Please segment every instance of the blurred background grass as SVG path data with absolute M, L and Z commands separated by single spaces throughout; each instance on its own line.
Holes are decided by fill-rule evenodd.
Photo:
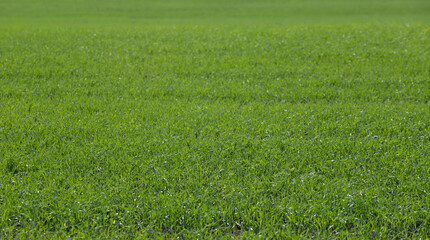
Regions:
M 96 26 L 103 25 L 107 26 L 118 25 L 162 25 L 241 24 L 305 24 L 368 23 L 380 22 L 385 23 L 430 23 L 430 0 L 424 0 L 285 0 L 217 0 L 213 1 L 205 0 L 127 0 L 123 1 L 113 0 L 37 0 L 1 0 L 0 5 L 0 26 L 39 26 L 92 25 Z

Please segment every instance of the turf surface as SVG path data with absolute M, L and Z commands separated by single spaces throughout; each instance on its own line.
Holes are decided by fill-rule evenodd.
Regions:
M 186 1 L 99 3 L 92 1 L 46 1 L 44 5 L 28 1 L 2 1 L 0 30 L 0 238 L 186 238 L 347 238 L 429 238 L 430 140 L 430 58 L 429 5 L 426 1 L 362 2 L 309 1 L 305 2 L 200 2 Z

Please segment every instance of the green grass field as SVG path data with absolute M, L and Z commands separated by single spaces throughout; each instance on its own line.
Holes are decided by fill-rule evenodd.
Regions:
M 139 25 L 198 25 L 217 24 L 226 25 L 237 24 L 241 25 L 280 24 L 327 24 L 377 22 L 382 23 L 395 23 L 430 22 L 430 1 L 426 0 L 263 0 L 144 0 L 107 0 L 103 1 L 97 0 L 1 0 L 0 5 L 0 25 L 51 26 L 107 26 L 118 25 L 122 26 Z
M 193 0 L 167 1 L 56 1 L 5 0 L 0 3 L 0 239 L 132 239 L 136 238 L 187 239 L 274 239 L 343 238 L 386 239 L 430 238 L 430 2 L 422 0 L 367 1 L 197 1 Z

